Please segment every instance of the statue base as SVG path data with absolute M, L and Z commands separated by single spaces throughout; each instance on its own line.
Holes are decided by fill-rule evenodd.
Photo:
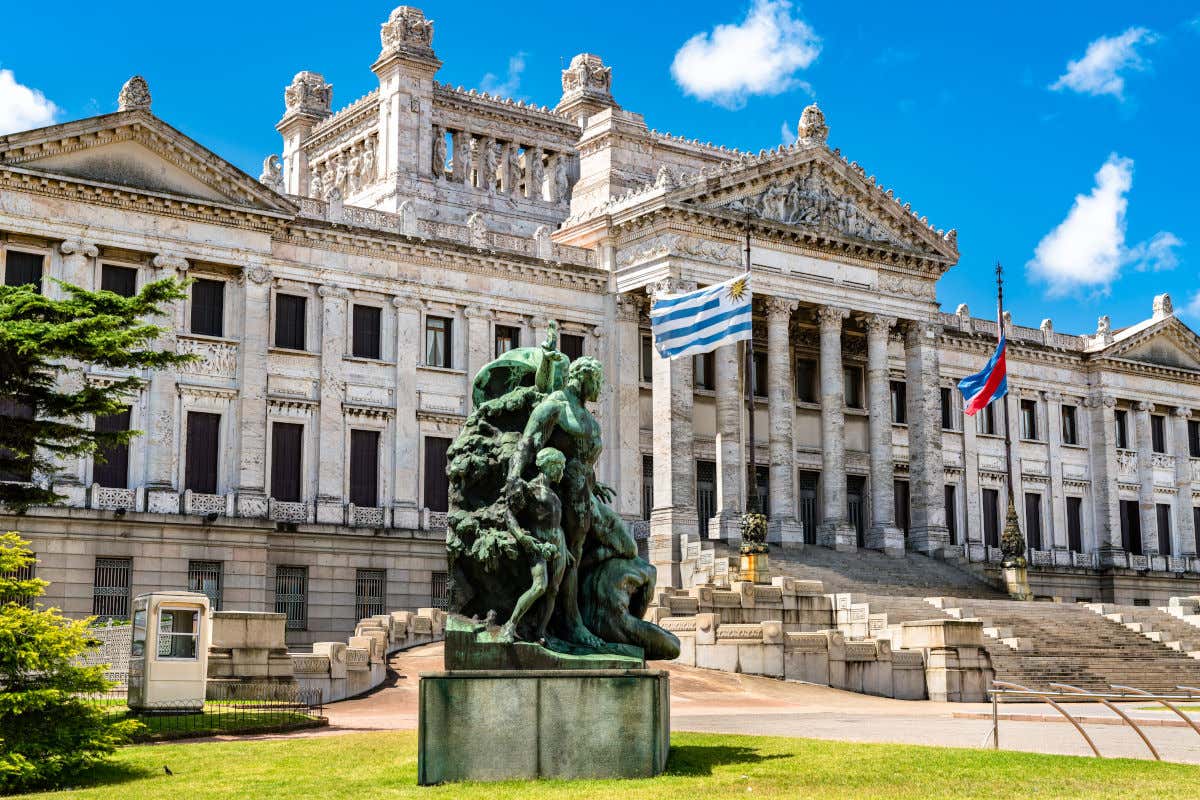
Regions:
M 769 553 L 762 553 L 741 553 L 738 574 L 739 580 L 751 582 L 757 584 L 770 584 L 771 578 L 769 567 Z
M 645 778 L 663 773 L 669 750 L 669 683 L 666 671 L 638 670 L 486 670 L 421 674 L 419 688 L 418 781 L 421 786 L 460 781 Z
M 1028 575 L 1026 565 L 1020 565 L 1004 566 L 1002 570 L 1006 589 L 1010 597 L 1015 600 L 1033 600 L 1034 596 L 1028 581 Z
M 445 627 L 444 668 L 451 671 L 470 670 L 623 670 L 644 669 L 646 660 L 640 647 L 622 644 L 607 644 L 600 650 L 582 647 L 549 637 L 544 644 L 521 641 L 509 642 L 500 640 L 501 627 L 467 619 L 459 615 L 447 616 Z

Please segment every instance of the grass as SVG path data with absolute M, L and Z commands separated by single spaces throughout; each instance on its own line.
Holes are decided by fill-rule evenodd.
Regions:
M 133 737 L 136 742 L 173 740 L 227 734 L 244 734 L 292 731 L 326 725 L 326 720 L 300 708 L 283 706 L 265 701 L 227 701 L 206 703 L 201 713 L 136 713 L 129 710 L 124 699 L 105 698 L 90 701 L 105 709 L 110 719 L 134 719 L 142 724 L 143 729 Z
M 423 788 L 416 785 L 416 732 L 379 732 L 289 739 L 149 745 L 124 748 L 109 765 L 91 773 L 79 789 L 25 798 L 143 800 L 176 797 L 198 800 L 236 797 L 317 799 L 357 797 L 486 800 L 561 798 L 565 800 L 658 800 L 662 798 L 803 798 L 807 800 L 870 798 L 874 800 L 1056 798 L 1194 799 L 1200 795 L 1200 767 L 1120 759 L 1096 759 L 993 751 L 676 732 L 667 774 L 651 780 L 468 784 Z M 169 766 L 175 775 L 164 775 L 163 766 Z
M 1170 711 L 1164 706 L 1160 705 L 1141 706 L 1136 710 L 1147 711 Z M 1175 706 L 1180 710 L 1186 712 L 1200 712 L 1200 705 L 1177 705 Z

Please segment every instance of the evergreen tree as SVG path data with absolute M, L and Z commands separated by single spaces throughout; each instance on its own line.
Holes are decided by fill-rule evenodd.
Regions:
M 38 476 L 52 476 L 60 459 L 88 455 L 103 459 L 103 449 L 128 442 L 138 431 L 98 432 L 86 419 L 120 413 L 144 382 L 136 375 L 94 382 L 85 379 L 84 364 L 111 370 L 159 369 L 173 366 L 193 358 L 152 348 L 163 329 L 145 320 L 164 313 L 162 306 L 186 296 L 182 284 L 170 278 L 147 284 L 136 296 L 126 297 L 107 291 L 90 291 L 58 281 L 66 296 L 62 300 L 45 296 L 33 286 L 0 286 L 0 503 L 20 513 L 33 505 L 50 504 L 62 498 L 47 486 L 31 483 Z
M 111 685 L 104 677 L 104 666 L 77 666 L 77 658 L 96 643 L 88 634 L 89 620 L 67 620 L 55 609 L 33 604 L 44 593 L 47 581 L 18 577 L 21 571 L 36 561 L 27 543 L 13 531 L 0 536 L 0 687 L 0 794 L 59 786 L 77 777 L 80 771 L 99 763 L 142 727 L 133 720 L 110 721 L 103 709 L 79 695 L 106 691 Z

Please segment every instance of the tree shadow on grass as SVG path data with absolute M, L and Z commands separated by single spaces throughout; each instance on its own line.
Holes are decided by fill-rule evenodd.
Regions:
M 156 773 L 165 777 L 161 769 L 131 765 L 119 762 L 106 762 L 83 772 L 74 779 L 57 788 L 61 789 L 80 789 L 121 784 L 153 777 Z
M 715 767 L 733 764 L 754 764 L 790 757 L 783 753 L 765 754 L 752 747 L 724 745 L 672 745 L 670 752 L 665 774 L 683 776 L 710 776 Z

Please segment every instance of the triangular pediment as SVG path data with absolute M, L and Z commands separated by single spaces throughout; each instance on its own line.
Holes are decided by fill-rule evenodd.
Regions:
M 1098 357 L 1137 362 L 1156 366 L 1194 371 L 1200 371 L 1200 337 L 1173 315 L 1160 320 L 1152 321 L 1116 333 L 1113 343 L 1097 352 Z
M 127 188 L 217 204 L 246 207 L 265 212 L 292 213 L 296 208 L 286 199 L 145 110 L 136 110 L 110 114 L 0 137 L 0 164 L 81 181 Z

